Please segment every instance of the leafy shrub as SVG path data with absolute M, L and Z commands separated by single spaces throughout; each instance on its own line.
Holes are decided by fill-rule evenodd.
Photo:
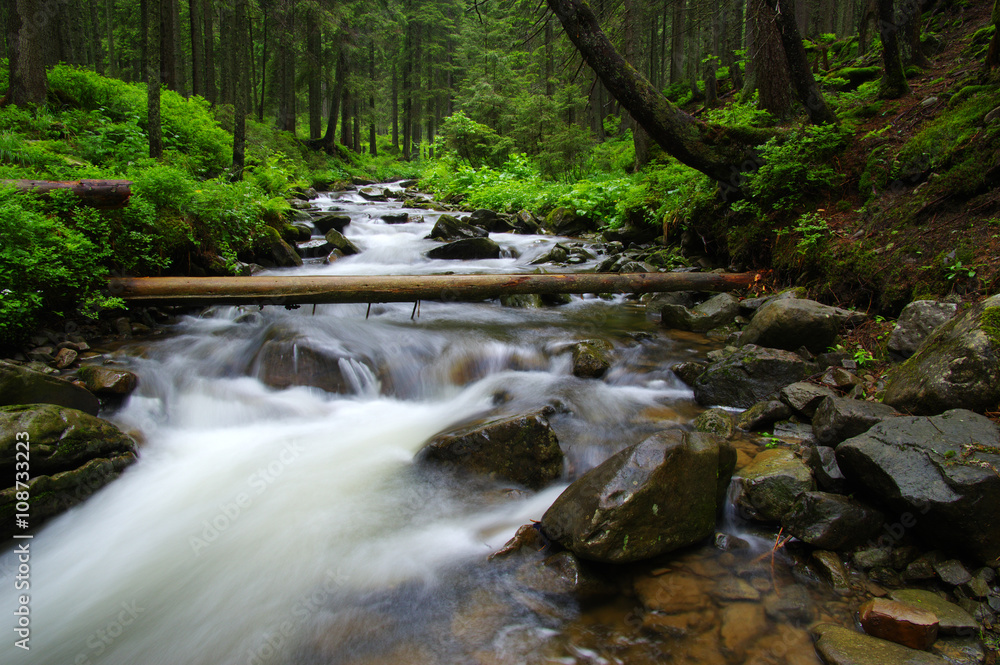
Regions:
M 440 130 L 446 148 L 453 152 L 461 159 L 466 161 L 474 167 L 485 165 L 498 166 L 503 163 L 513 146 L 513 140 L 508 137 L 501 137 L 491 128 L 467 117 L 464 112 L 460 111 L 445 119 Z
M 8 189 L 0 189 L 0 234 L 5 240 L 0 246 L 0 335 L 0 344 L 18 343 L 44 313 L 60 315 L 81 302 L 85 307 L 110 303 L 99 294 L 108 270 L 101 264 L 106 252 L 99 249 L 81 232 L 42 212 L 42 206 L 35 197 Z

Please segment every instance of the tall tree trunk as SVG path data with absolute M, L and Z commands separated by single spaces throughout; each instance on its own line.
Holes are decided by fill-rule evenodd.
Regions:
M 883 47 L 883 56 L 884 70 L 879 89 L 879 97 L 885 99 L 893 99 L 901 97 L 908 93 L 909 89 L 902 66 L 898 39 L 899 27 L 896 21 L 894 0 L 878 0 L 878 13 L 880 34 Z
M 147 4 L 149 16 L 146 22 L 148 29 L 147 42 L 149 46 L 147 79 L 147 128 L 149 140 L 149 154 L 152 159 L 162 159 L 163 149 L 160 109 L 160 97 L 161 75 L 160 56 L 162 52 L 160 45 L 162 37 L 161 30 L 161 19 L 164 8 L 162 0 L 150 0 Z
M 777 23 L 793 89 L 806 109 L 812 124 L 835 124 L 839 121 L 826 103 L 809 66 L 796 19 L 794 0 L 769 0 L 777 15 Z
M 234 11 L 234 37 L 233 41 L 236 52 L 235 64 L 234 125 L 233 159 L 231 180 L 236 181 L 242 180 L 245 163 L 246 117 L 249 111 L 249 76 L 248 67 L 250 55 L 248 34 L 249 24 L 247 0 L 236 0 Z
M 330 100 L 326 133 L 321 141 L 320 146 L 328 152 L 333 152 L 336 138 L 337 120 L 340 107 L 346 74 L 346 63 L 345 48 L 342 44 L 338 49 L 338 55 L 334 83 Z
M 191 91 L 193 95 L 205 96 L 204 79 L 204 48 L 203 23 L 201 13 L 201 0 L 189 0 L 189 10 L 192 62 Z
M 787 62 L 782 49 L 780 36 L 772 13 L 767 5 L 767 0 L 749 0 L 747 10 L 747 39 L 749 55 L 749 62 L 743 95 L 747 100 L 754 89 L 759 92 L 760 107 L 779 118 L 788 117 L 791 109 L 791 86 Z
M 204 64 L 205 70 L 204 87 L 205 97 L 209 102 L 215 104 L 218 100 L 216 82 L 216 73 L 214 37 L 214 8 L 211 0 L 202 0 L 202 15 L 204 22 Z
M 15 68 L 11 73 L 10 90 L 12 103 L 19 106 L 32 105 L 45 106 L 48 88 L 43 53 L 43 43 L 44 35 L 36 17 L 41 10 L 39 0 L 16 0 L 16 13 L 18 17 L 18 28 L 15 46 Z
M 341 144 L 346 148 L 354 151 L 353 136 L 353 132 L 350 123 L 351 114 L 353 101 L 351 96 L 350 86 L 346 81 L 341 96 Z M 347 74 L 345 71 L 345 79 Z
M 150 48 L 151 44 L 149 40 L 151 14 L 150 5 L 158 2 L 158 0 L 140 0 L 140 51 L 139 64 L 140 70 L 138 78 L 140 81 L 148 83 L 149 79 L 150 63 Z
M 257 104 L 257 121 L 263 123 L 264 118 L 265 98 L 267 88 L 266 77 L 267 67 L 269 56 L 269 37 L 271 21 L 271 13 L 269 9 L 265 9 L 263 13 L 262 28 L 263 33 L 260 63 L 260 83 L 259 96 Z
M 311 8 L 307 14 L 306 33 L 308 80 L 308 99 L 310 130 L 310 139 L 314 140 L 320 138 L 322 134 L 322 33 L 318 8 Z
M 160 73 L 162 84 L 169 90 L 178 90 L 175 54 L 174 0 L 159 0 L 160 8 L 159 22 L 160 30 L 159 51 Z
M 118 67 L 114 36 L 114 23 L 116 14 L 114 7 L 114 0 L 105 0 L 105 7 L 106 34 L 108 45 L 108 73 L 110 77 L 118 77 Z
M 293 37 L 295 33 L 294 8 L 292 0 L 281 0 L 280 7 L 280 34 L 277 45 L 280 77 L 279 88 L 278 128 L 294 134 L 296 129 L 295 87 L 295 52 L 293 46 Z
M 91 41 L 96 73 L 104 75 L 106 69 L 105 55 L 102 43 L 102 33 L 99 16 L 98 7 L 98 2 L 94 1 L 88 2 L 89 8 L 91 28 Z
M 402 104 L 403 108 L 402 127 L 402 143 L 403 158 L 408 161 L 412 159 L 411 153 L 413 92 L 411 86 L 412 56 L 412 36 L 413 28 L 412 23 L 408 23 L 404 42 L 401 90 L 403 99 Z M 409 9 L 409 2 L 407 2 L 407 9 Z
M 220 70 L 219 84 L 220 90 L 220 103 L 225 104 L 234 104 L 234 63 L 233 58 L 235 50 L 232 43 L 233 35 L 232 27 L 233 23 L 232 9 L 225 2 L 218 6 Z
M 672 35 L 671 39 L 670 68 L 670 83 L 673 84 L 680 82 L 683 77 L 684 55 L 684 38 L 685 0 L 673 0 L 674 4 L 671 25 L 671 29 Z
M 752 158 L 755 147 L 766 140 L 770 132 L 737 127 L 728 128 L 703 122 L 678 109 L 620 56 L 604 34 L 588 5 L 577 0 L 547 0 L 548 5 L 560 20 L 567 35 L 617 99 L 649 133 L 651 137 L 667 152 L 683 163 L 714 178 L 728 191 L 738 191 L 742 181 L 741 171 L 757 165 Z
M 360 106 L 357 94 L 352 97 L 352 140 L 353 148 L 356 152 L 361 153 L 363 152 L 360 136 L 360 128 L 361 124 L 359 114 Z

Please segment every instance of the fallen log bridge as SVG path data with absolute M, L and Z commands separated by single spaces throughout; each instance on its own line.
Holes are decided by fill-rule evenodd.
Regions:
M 175 277 L 113 278 L 109 280 L 109 293 L 132 303 L 154 306 L 260 305 L 295 305 L 299 304 L 413 302 L 421 300 L 474 301 L 515 294 L 644 293 L 690 290 L 695 291 L 727 291 L 747 288 L 758 277 L 753 273 L 729 274 L 705 273 L 576 273 L 570 274 L 433 275 L 197 277 Z

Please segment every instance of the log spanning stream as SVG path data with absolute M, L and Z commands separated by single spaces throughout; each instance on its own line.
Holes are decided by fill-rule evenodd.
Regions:
M 299 308 L 218 306 L 179 322 L 166 338 L 124 346 L 115 358 L 140 376 L 139 388 L 118 411 L 104 415 L 142 440 L 140 461 L 85 503 L 49 523 L 31 542 L 32 650 L 15 649 L 10 630 L 0 646 L 1 663 L 153 665 L 321 664 L 682 663 L 818 663 L 804 626 L 812 619 L 848 616 L 846 606 L 819 591 L 808 571 L 774 572 L 766 553 L 770 542 L 744 534 L 747 548 L 725 553 L 707 544 L 668 560 L 599 571 L 611 594 L 581 601 L 538 573 L 541 556 L 487 561 L 522 525 L 539 518 L 569 482 L 613 453 L 661 429 L 687 425 L 699 411 L 689 390 L 668 369 L 674 363 L 699 357 L 717 345 L 700 336 L 667 332 L 624 296 L 578 296 L 558 307 L 522 309 L 491 302 L 423 302 L 417 317 L 411 304 L 333 304 Z M 387 225 L 378 216 L 399 203 L 367 203 L 352 192 L 320 198 L 319 205 L 351 214 L 345 233 L 363 251 L 329 265 L 311 263 L 271 275 L 399 275 L 527 273 L 557 238 L 492 234 L 504 250 L 503 258 L 462 262 L 426 259 L 425 252 L 439 243 L 425 239 L 438 214 L 408 209 L 423 220 Z M 563 481 L 537 492 L 413 464 L 414 456 L 435 433 L 480 418 L 535 410 L 548 404 L 557 410 L 550 420 L 568 460 Z M 613 344 L 613 365 L 602 379 L 579 379 L 571 373 L 571 345 L 595 337 Z M 804 597 L 783 592 L 788 608 L 765 606 L 775 587 L 805 589 L 812 615 L 795 614 Z M 9 586 L 16 568 L 10 551 L 0 561 L 3 585 Z M 655 579 L 665 580 L 659 592 L 647 590 Z M 576 266 L 586 272 L 601 257 Z

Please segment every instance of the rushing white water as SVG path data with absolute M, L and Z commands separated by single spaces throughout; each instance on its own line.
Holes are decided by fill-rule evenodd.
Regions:
M 535 493 L 505 492 L 510 483 L 473 482 L 414 465 L 413 456 L 436 432 L 477 417 L 556 406 L 552 421 L 568 459 L 568 478 L 661 426 L 672 410 L 690 403 L 690 393 L 667 372 L 669 354 L 685 355 L 664 337 L 635 341 L 628 333 L 648 327 L 643 314 L 617 302 L 578 298 L 566 307 L 541 310 L 508 309 L 495 304 L 424 303 L 415 319 L 410 305 L 333 305 L 295 310 L 222 308 L 183 321 L 171 337 L 121 356 L 140 377 L 140 388 L 111 419 L 144 439 L 139 462 L 82 505 L 49 523 L 31 542 L 31 651 L 14 648 L 10 632 L 0 645 L 1 663 L 211 664 L 345 662 L 402 662 L 394 650 L 415 642 L 445 662 L 468 662 L 454 641 L 465 633 L 449 618 L 470 596 L 507 584 L 485 559 L 527 521 L 539 518 L 566 484 Z M 365 251 L 329 266 L 308 264 L 301 273 L 412 273 L 528 270 L 530 261 L 552 247 L 553 237 L 493 236 L 510 251 L 510 258 L 455 263 L 425 259 L 431 221 L 390 226 L 374 218 L 384 208 L 351 199 L 333 202 L 353 215 L 345 233 Z M 308 347 L 336 355 L 346 388 L 339 394 L 304 386 L 274 388 L 262 383 L 261 348 L 274 339 L 292 340 L 294 370 L 304 367 Z M 614 340 L 618 359 L 604 381 L 580 380 L 570 374 L 569 343 L 596 336 Z M 498 650 L 518 630 L 544 636 L 548 627 L 521 615 L 504 626 L 477 637 Z M 9 587 L 15 563 L 8 551 L 0 568 Z

